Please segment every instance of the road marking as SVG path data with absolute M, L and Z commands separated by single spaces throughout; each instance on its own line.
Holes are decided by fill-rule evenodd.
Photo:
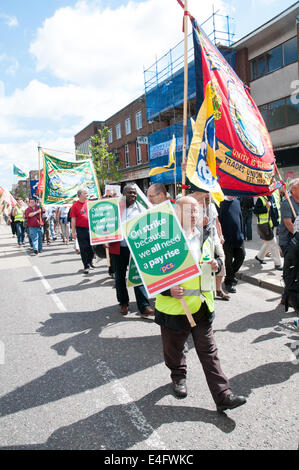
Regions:
M 36 273 L 39 277 L 47 292 L 52 298 L 54 302 L 61 312 L 66 312 L 67 310 L 66 308 L 57 295 L 51 287 L 47 280 L 44 277 L 40 271 L 37 266 L 33 265 L 33 269 L 34 269 Z
M 154 449 L 168 450 L 167 448 L 157 432 L 147 421 L 145 417 L 116 376 L 104 361 L 99 359 L 96 361 L 97 365 L 97 369 L 106 382 L 111 386 L 113 394 L 114 394 L 118 401 L 124 408 L 132 423 L 143 436 L 148 446 Z

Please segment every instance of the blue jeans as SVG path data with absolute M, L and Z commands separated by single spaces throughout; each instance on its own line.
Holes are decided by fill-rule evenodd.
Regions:
M 19 245 L 23 243 L 24 243 L 25 235 L 25 231 L 24 227 L 23 222 L 20 221 L 16 221 L 15 223 L 17 239 Z
M 42 243 L 43 231 L 41 227 L 29 227 L 29 233 L 32 244 L 32 247 L 34 251 L 38 251 L 41 252 L 42 250 Z
M 54 218 L 55 217 L 51 216 L 49 221 L 50 223 L 50 231 L 52 239 L 55 239 L 56 238 L 56 234 L 54 230 Z

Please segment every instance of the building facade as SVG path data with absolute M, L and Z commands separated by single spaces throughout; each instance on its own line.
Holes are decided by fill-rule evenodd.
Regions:
M 157 59 L 153 66 L 144 72 L 145 80 L 145 94 L 135 100 L 106 120 L 93 122 L 75 136 L 76 151 L 87 153 L 86 146 L 90 144 L 90 137 L 94 135 L 99 127 L 107 126 L 110 132 L 108 139 L 109 151 L 113 152 L 120 165 L 122 186 L 126 181 L 135 181 L 145 193 L 150 183 L 163 182 L 173 197 L 174 183 L 181 181 L 182 140 L 183 128 L 184 74 L 183 65 L 183 46 L 181 42 L 161 58 Z M 299 2 L 296 3 L 268 22 L 235 43 L 227 45 L 217 44 L 218 48 L 242 80 L 246 84 L 266 123 L 272 142 L 277 164 L 282 177 L 286 180 L 299 176 L 299 62 L 298 58 L 299 44 Z M 188 71 L 188 107 L 187 152 L 192 136 L 190 117 L 195 117 L 195 77 L 193 56 L 192 35 L 187 39 L 190 41 Z M 148 174 L 150 167 L 167 165 L 170 143 L 174 134 L 176 138 L 176 148 L 177 170 L 163 173 L 149 178 Z
M 299 61 L 298 56 L 299 46 L 299 2 L 296 3 L 265 24 L 237 42 L 232 46 L 236 51 L 236 71 L 240 77 L 250 88 L 250 92 L 262 115 L 269 131 L 278 167 L 282 177 L 286 180 L 299 176 Z

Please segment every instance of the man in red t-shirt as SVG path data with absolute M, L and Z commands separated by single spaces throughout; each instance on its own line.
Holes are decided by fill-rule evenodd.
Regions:
M 42 210 L 37 204 L 35 198 L 29 198 L 29 205 L 25 212 L 26 220 L 33 251 L 36 255 L 40 252 L 42 252 L 43 223 L 42 214 Z
M 76 193 L 79 199 L 73 203 L 70 213 L 71 220 L 72 236 L 75 241 L 77 237 L 80 249 L 80 253 L 84 268 L 84 273 L 88 274 L 89 270 L 95 267 L 92 262 L 94 257 L 94 253 L 90 243 L 87 202 L 88 196 L 88 189 L 81 189 Z

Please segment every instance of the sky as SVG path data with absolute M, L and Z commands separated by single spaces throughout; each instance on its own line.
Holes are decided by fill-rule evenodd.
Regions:
M 17 179 L 13 174 L 13 164 L 26 172 L 38 169 L 38 146 L 63 159 L 74 160 L 74 136 L 91 122 L 105 120 L 144 93 L 144 71 L 183 39 L 182 24 L 184 11 L 175 0 L 0 0 L 0 186 L 10 190 Z M 243 37 L 296 2 L 292 0 L 188 0 L 188 11 L 202 24 L 212 13 L 213 5 L 218 14 L 216 28 L 222 30 L 222 23 L 229 14 L 235 40 Z

